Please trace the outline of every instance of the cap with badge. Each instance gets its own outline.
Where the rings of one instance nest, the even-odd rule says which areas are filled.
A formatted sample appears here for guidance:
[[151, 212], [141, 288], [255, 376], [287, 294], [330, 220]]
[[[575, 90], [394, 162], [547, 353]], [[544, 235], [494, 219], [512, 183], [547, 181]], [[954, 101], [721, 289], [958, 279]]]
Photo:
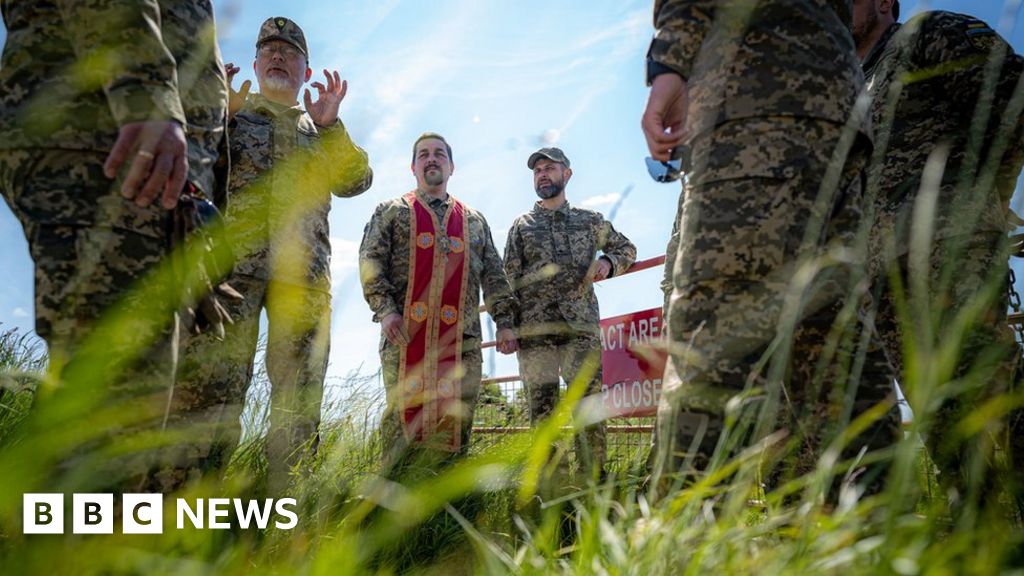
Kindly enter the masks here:
[[309, 54], [305, 37], [303, 32], [297, 24], [288, 18], [280, 17], [273, 17], [267, 19], [261, 26], [256, 45], [257, 49], [264, 43], [273, 40], [280, 40], [292, 45], [299, 49], [308, 59]]
[[554, 162], [563, 164], [567, 169], [570, 165], [570, 162], [562, 150], [556, 147], [546, 147], [538, 150], [529, 156], [527, 163], [528, 168], [532, 170], [536, 162], [542, 158], [550, 160]]

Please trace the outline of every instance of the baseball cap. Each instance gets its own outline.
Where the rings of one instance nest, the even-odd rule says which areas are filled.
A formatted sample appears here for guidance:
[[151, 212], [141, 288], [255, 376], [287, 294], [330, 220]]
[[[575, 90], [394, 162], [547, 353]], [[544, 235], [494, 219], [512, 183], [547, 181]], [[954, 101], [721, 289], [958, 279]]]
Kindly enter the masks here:
[[556, 147], [546, 147], [540, 149], [529, 156], [527, 163], [528, 168], [532, 170], [535, 164], [539, 159], [546, 158], [552, 161], [563, 164], [566, 168], [570, 166], [570, 162], [562, 150]]
[[256, 44], [257, 48], [264, 43], [271, 40], [280, 40], [288, 43], [299, 49], [308, 59], [309, 55], [306, 40], [303, 32], [299, 26], [290, 19], [278, 16], [269, 18], [262, 24], [260, 30]]

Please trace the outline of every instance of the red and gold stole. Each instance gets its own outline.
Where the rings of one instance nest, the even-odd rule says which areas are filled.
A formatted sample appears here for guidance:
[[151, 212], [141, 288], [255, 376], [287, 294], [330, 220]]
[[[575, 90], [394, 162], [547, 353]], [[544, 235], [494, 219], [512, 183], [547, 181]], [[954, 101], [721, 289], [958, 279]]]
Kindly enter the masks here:
[[464, 205], [452, 197], [443, 221], [439, 223], [435, 212], [412, 192], [403, 196], [411, 211], [410, 234], [410, 276], [404, 303], [404, 320], [411, 342], [401, 350], [398, 384], [399, 411], [405, 436], [409, 441], [453, 452], [460, 451], [462, 422], [464, 409], [461, 403], [461, 378], [464, 372], [461, 359], [463, 331], [463, 305], [466, 296], [469, 266], [466, 240], [467, 226]]

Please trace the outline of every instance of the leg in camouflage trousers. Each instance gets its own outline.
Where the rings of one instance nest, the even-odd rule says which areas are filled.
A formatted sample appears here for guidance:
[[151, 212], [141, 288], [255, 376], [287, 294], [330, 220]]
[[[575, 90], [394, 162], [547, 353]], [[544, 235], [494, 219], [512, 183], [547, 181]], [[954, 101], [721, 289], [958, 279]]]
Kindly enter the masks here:
[[[51, 374], [64, 385], [49, 402], [72, 401], [64, 415], [81, 416], [82, 422], [63, 422], [78, 427], [85, 421], [104, 430], [86, 445], [69, 447], [74, 457], [57, 456], [77, 473], [93, 466], [93, 474], [79, 477], [76, 491], [138, 490], [146, 485], [153, 446], [136, 448], [124, 457], [98, 456], [107, 443], [127, 441], [126, 433], [160, 430], [174, 371], [175, 296], [173, 280], [146, 281], [168, 253], [167, 212], [157, 207], [142, 209], [123, 199], [113, 183], [102, 174], [106, 154], [60, 150], [6, 151], [0, 154], [0, 191], [23, 226], [35, 268], [35, 331], [47, 342]], [[117, 313], [119, 324], [97, 337], [97, 326]]]
[[[560, 376], [571, 386], [578, 378], [587, 378], [585, 397], [600, 398], [602, 380], [600, 339], [597, 335], [578, 333], [563, 336], [525, 339], [518, 355], [520, 370], [528, 397], [531, 426], [535, 426], [553, 412], [559, 400]], [[606, 458], [606, 431], [604, 421], [587, 425], [584, 434], [576, 436], [574, 441], [577, 458], [583, 471], [592, 477], [596, 471], [598, 477], [603, 470]]]
[[[819, 194], [844, 127], [823, 121], [789, 118], [761, 118], [727, 123], [693, 142], [693, 172], [684, 193], [669, 319], [672, 349], [665, 375], [655, 438], [655, 486], [661, 488], [665, 479], [704, 473], [720, 445], [727, 460], [771, 432], [784, 429], [788, 435], [783, 455], [789, 474], [811, 470], [823, 450], [846, 422], [880, 402], [893, 406], [891, 386], [885, 377], [862, 380], [856, 390], [848, 390], [846, 357], [857, 352], [850, 344], [863, 331], [855, 320], [836, 325], [843, 302], [860, 301], [856, 272], [862, 264], [844, 250], [846, 260], [833, 261], [819, 268], [799, 299], [788, 298], [801, 264], [824, 253], [826, 248], [849, 249], [859, 224], [862, 176], [866, 150], [855, 147], [829, 187]], [[894, 408], [846, 448], [853, 455], [862, 446], [887, 446], [897, 439], [898, 419]], [[736, 406], [746, 427], [723, 438], [725, 410], [731, 399], [753, 387], [762, 390]], [[778, 477], [779, 471], [765, 470], [769, 479]], [[829, 347], [836, 337], [840, 342], [834, 351]]]

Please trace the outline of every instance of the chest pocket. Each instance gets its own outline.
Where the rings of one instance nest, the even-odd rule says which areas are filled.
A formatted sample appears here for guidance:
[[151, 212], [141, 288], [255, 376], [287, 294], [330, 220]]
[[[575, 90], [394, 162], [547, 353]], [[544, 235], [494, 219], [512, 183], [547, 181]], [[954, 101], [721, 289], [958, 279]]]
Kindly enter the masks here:
[[595, 243], [596, 239], [596, 234], [588, 222], [577, 222], [570, 223], [566, 228], [567, 242], [571, 255], [574, 267], [585, 272], [589, 267], [591, 261], [596, 253]]
[[273, 127], [270, 121], [260, 116], [240, 113], [230, 122], [230, 153], [232, 169], [230, 184], [233, 191], [246, 186], [270, 169], [272, 164], [272, 157]]

